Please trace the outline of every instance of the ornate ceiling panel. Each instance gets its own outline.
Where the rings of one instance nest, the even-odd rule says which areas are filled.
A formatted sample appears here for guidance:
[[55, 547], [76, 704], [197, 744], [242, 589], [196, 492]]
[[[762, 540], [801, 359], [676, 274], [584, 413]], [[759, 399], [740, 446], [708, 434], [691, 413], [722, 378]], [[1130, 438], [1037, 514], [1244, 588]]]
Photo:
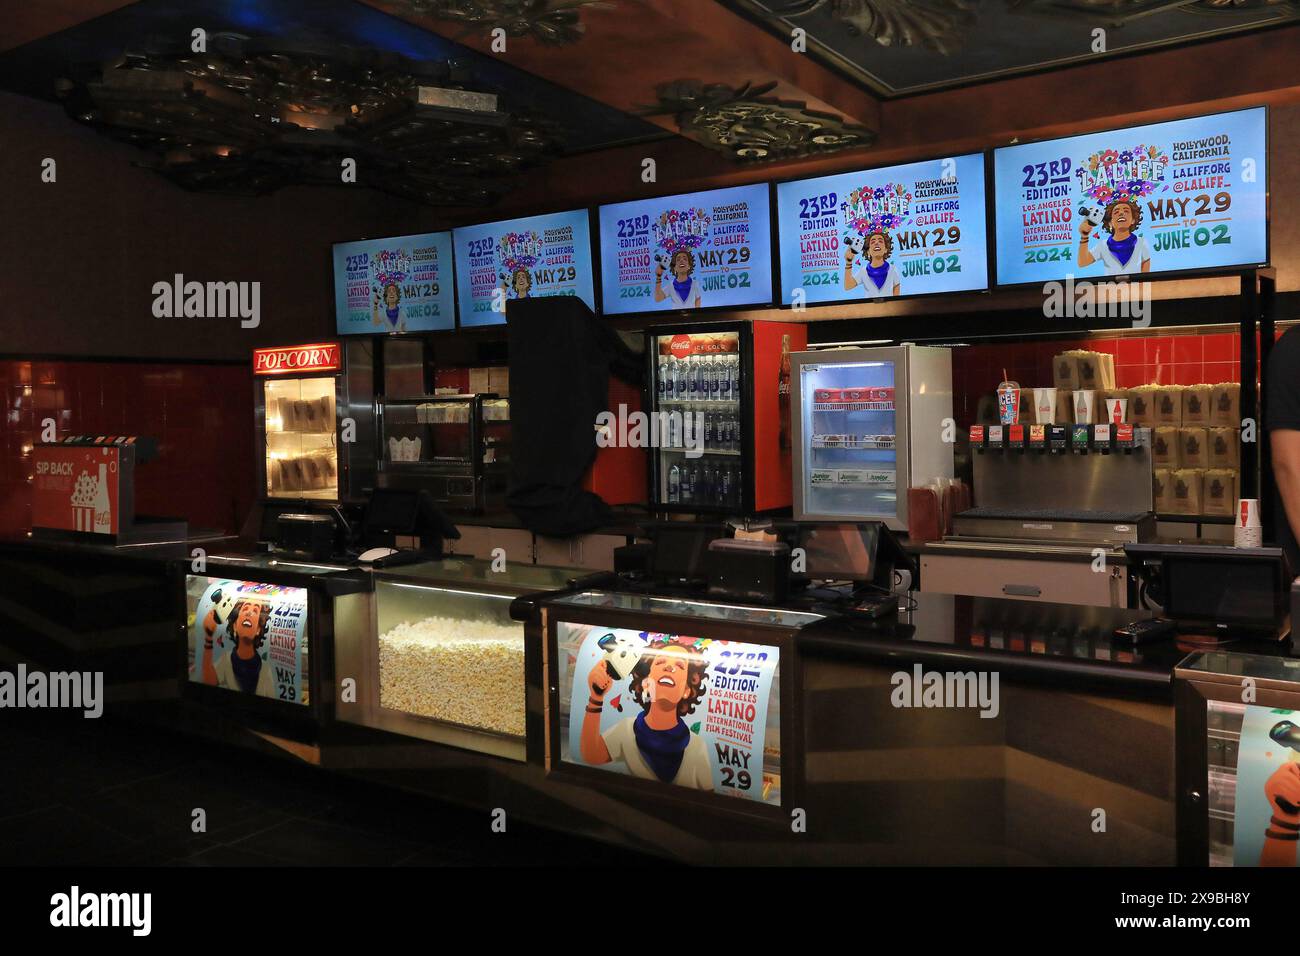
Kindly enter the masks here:
[[[788, 38], [796, 28], [806, 31], [809, 52], [828, 65], [886, 97], [923, 92], [1113, 56], [1300, 21], [1300, 3], [1289, 0], [717, 0], [724, 5], [756, 20], [778, 35]], [[1106, 30], [1104, 53], [1094, 52], [1096, 28]]]

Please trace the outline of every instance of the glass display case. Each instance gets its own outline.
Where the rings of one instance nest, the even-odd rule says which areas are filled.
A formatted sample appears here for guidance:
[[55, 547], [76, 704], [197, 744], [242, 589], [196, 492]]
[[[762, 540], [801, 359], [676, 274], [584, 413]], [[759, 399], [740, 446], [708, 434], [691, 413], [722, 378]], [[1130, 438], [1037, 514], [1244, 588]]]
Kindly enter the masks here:
[[496, 571], [492, 561], [452, 558], [375, 573], [370, 626], [340, 637], [336, 647], [339, 675], [357, 675], [357, 702], [339, 704], [339, 720], [522, 761], [526, 754], [525, 624], [510, 619], [510, 603], [520, 595], [561, 589], [588, 572], [575, 569], [511, 563]]
[[1297, 866], [1300, 844], [1293, 836], [1300, 824], [1300, 658], [1214, 651], [1193, 654], [1175, 671], [1179, 856], [1180, 865], [1208, 866]]
[[270, 497], [308, 498], [330, 500], [338, 500], [338, 459], [336, 444], [335, 377], [273, 379], [264, 381], [266, 460], [266, 494]]
[[335, 629], [353, 628], [369, 602], [369, 585], [363, 572], [341, 565], [307, 563], [268, 556], [210, 555], [202, 573], [185, 574], [186, 695], [282, 733], [314, 729], [331, 717], [329, 685], [332, 680], [329, 648]]
[[379, 482], [381, 487], [429, 489], [438, 503], [449, 510], [478, 513], [504, 497], [509, 463], [509, 401], [493, 394], [449, 395], [381, 400], [379, 407]]
[[545, 720], [548, 745], [545, 758], [549, 773], [580, 777], [594, 784], [622, 787], [651, 795], [714, 804], [767, 816], [795, 804], [802, 779], [802, 753], [796, 697], [800, 683], [793, 641], [799, 629], [822, 619], [820, 614], [717, 602], [589, 590], [552, 599], [545, 610], [548, 687]]

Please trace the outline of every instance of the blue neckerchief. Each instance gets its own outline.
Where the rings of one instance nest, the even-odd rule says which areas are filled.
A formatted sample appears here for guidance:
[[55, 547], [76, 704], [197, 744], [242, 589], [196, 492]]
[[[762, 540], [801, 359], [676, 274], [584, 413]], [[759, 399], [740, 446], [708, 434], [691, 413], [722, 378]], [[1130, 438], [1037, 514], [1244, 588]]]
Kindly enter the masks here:
[[1133, 254], [1138, 238], [1136, 234], [1130, 234], [1127, 239], [1117, 241], [1113, 237], [1107, 238], [1107, 246], [1117, 259], [1121, 266], [1126, 266]]
[[386, 315], [391, 324], [395, 326], [397, 325], [400, 313], [400, 306], [398, 307], [386, 308]]
[[689, 303], [688, 297], [693, 284], [693, 279], [689, 278], [683, 282], [674, 279], [672, 284], [682, 302]]
[[869, 260], [864, 260], [866, 264], [866, 270], [870, 278], [877, 288], [881, 290], [884, 286], [889, 272], [890, 265], [887, 261], [883, 262], [881, 266], [877, 267], [871, 265]]
[[677, 775], [691, 735], [687, 725], [679, 719], [676, 726], [671, 730], [663, 731], [654, 730], [646, 724], [645, 713], [641, 712], [634, 720], [634, 734], [639, 752], [659, 780], [670, 784]]
[[248, 693], [255, 693], [257, 687], [262, 661], [259, 655], [255, 652], [252, 658], [247, 661], [241, 660], [232, 648], [230, 652], [232, 671], [241, 690]]

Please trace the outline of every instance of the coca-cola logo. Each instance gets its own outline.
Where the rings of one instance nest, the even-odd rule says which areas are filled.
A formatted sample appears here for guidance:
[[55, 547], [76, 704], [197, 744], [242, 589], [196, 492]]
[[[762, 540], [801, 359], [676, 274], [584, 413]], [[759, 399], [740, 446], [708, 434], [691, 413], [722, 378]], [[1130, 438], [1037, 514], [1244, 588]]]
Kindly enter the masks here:
[[670, 340], [669, 349], [672, 355], [677, 359], [681, 359], [691, 354], [693, 350], [690, 335], [676, 335]]

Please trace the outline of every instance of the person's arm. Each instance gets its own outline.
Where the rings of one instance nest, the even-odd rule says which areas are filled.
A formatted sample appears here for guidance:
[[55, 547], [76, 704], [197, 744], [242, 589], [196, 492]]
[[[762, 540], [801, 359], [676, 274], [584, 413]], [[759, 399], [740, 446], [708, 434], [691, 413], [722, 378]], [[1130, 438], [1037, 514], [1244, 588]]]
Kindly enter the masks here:
[[607, 746], [600, 732], [600, 724], [604, 695], [613, 682], [602, 659], [595, 666], [590, 673], [587, 682], [589, 693], [580, 735], [580, 754], [585, 763], [596, 765], [609, 763], [612, 759]]
[[844, 276], [844, 280], [843, 287], [845, 291], [850, 291], [858, 286], [856, 278], [852, 273], [852, 262], [853, 254], [851, 249], [846, 247], [845, 255]]
[[667, 297], [666, 293], [662, 290], [662, 278], [664, 270], [661, 263], [656, 269], [654, 292], [654, 299], [656, 303], [665, 301]]
[[213, 661], [213, 649], [216, 626], [215, 609], [210, 609], [203, 622], [204, 634], [204, 642], [201, 661], [201, 674], [203, 683], [215, 686], [217, 682], [217, 676]]
[[1297, 848], [1300, 844], [1300, 765], [1289, 761], [1272, 774], [1265, 785], [1265, 792], [1272, 815], [1269, 827], [1266, 831], [1259, 866], [1297, 867]]
[[1080, 231], [1080, 238], [1077, 258], [1077, 262], [1080, 267], [1085, 267], [1090, 265], [1097, 261], [1090, 251], [1088, 245], [1089, 236], [1092, 229], [1092, 225], [1087, 219], [1081, 220]]
[[1271, 452], [1275, 481], [1287, 520], [1294, 535], [1300, 541], [1300, 430], [1280, 428], [1270, 431]]

